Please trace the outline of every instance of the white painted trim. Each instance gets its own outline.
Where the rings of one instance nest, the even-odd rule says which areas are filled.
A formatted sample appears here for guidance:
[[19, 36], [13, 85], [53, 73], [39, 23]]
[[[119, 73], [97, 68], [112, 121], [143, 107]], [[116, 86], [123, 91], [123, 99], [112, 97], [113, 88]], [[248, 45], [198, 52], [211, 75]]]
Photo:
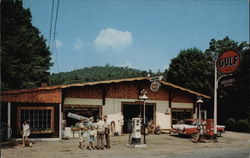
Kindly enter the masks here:
[[172, 104], [171, 108], [188, 108], [192, 109], [193, 107], [193, 103], [184, 103], [176, 102], [172, 102]]
[[61, 141], [62, 133], [62, 109], [61, 111], [62, 107], [62, 104], [59, 104], [59, 138]]
[[78, 98], [74, 98], [66, 97], [64, 100], [64, 105], [68, 104], [71, 105], [100, 105], [101, 107], [102, 103], [102, 99], [92, 99]]

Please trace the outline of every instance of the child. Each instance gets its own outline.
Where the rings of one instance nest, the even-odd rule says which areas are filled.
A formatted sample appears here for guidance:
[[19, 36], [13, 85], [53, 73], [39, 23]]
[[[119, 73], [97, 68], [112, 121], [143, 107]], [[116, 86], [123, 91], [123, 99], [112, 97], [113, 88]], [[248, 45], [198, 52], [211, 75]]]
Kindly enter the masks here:
[[85, 135], [86, 135], [85, 132], [86, 128], [83, 123], [83, 119], [79, 119], [81, 120], [77, 123], [77, 127], [79, 128], [79, 148], [84, 149]]
[[23, 141], [23, 145], [24, 147], [27, 143], [29, 147], [30, 146], [31, 146], [29, 142], [28, 137], [30, 134], [30, 127], [27, 121], [25, 120], [23, 124], [23, 139], [22, 137]]
[[88, 137], [89, 141], [89, 145], [88, 148], [89, 150], [93, 150], [94, 149], [93, 144], [93, 143], [95, 140], [96, 135], [96, 131], [93, 125], [91, 125], [89, 131], [89, 139]]

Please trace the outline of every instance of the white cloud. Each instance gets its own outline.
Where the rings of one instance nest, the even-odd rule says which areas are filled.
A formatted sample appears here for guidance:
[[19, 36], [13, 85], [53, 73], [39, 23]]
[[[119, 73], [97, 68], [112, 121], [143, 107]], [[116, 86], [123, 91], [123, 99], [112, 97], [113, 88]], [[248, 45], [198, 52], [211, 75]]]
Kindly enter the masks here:
[[83, 46], [84, 46], [84, 42], [80, 39], [76, 39], [75, 43], [74, 44], [74, 50], [82, 50]]
[[127, 31], [122, 31], [111, 28], [107, 28], [100, 31], [98, 35], [94, 41], [94, 46], [99, 50], [103, 50], [110, 49], [116, 51], [120, 51], [125, 49], [128, 47], [132, 44], [132, 33], [131, 33]]
[[62, 41], [56, 40], [55, 43], [57, 48], [61, 48], [64, 44]]

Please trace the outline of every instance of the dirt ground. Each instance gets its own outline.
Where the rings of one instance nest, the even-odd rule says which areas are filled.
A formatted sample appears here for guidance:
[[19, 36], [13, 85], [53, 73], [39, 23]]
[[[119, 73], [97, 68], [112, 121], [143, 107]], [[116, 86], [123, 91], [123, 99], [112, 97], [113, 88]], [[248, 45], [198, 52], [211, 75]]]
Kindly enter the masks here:
[[190, 141], [190, 138], [181, 138], [177, 136], [173, 135], [166, 134], [158, 135], [151, 135], [147, 136], [147, 147], [143, 148], [132, 148], [127, 146], [128, 135], [119, 136], [115, 137], [111, 137], [111, 149], [99, 150], [91, 150], [83, 149], [78, 148], [78, 139], [74, 139], [50, 142], [35, 142], [32, 147], [24, 147], [20, 144], [15, 146], [9, 147], [2, 147], [1, 152], [1, 158], [78, 158], [82, 157], [89, 158], [114, 158], [119, 157], [123, 158], [127, 157], [136, 158], [151, 158], [155, 157], [164, 158], [182, 158], [180, 157], [208, 158], [212, 157], [217, 158], [250, 158], [250, 134], [242, 133], [230, 132], [226, 132], [224, 136], [220, 138], [218, 143], [214, 143], [213, 141], [209, 141], [206, 143], [194, 143]]

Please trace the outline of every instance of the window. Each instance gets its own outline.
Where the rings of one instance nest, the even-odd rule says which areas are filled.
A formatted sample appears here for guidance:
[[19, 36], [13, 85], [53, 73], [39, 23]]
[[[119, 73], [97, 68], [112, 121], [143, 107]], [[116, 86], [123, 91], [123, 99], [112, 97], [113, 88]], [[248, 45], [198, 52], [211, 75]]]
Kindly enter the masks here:
[[31, 133], [35, 134], [46, 133], [53, 133], [54, 129], [54, 107], [18, 107], [17, 110], [17, 131], [21, 132], [22, 130], [22, 125], [25, 120], [28, 120], [30, 126], [31, 132]]
[[172, 124], [177, 124], [184, 123], [185, 119], [191, 119], [192, 117], [192, 109], [172, 109]]

